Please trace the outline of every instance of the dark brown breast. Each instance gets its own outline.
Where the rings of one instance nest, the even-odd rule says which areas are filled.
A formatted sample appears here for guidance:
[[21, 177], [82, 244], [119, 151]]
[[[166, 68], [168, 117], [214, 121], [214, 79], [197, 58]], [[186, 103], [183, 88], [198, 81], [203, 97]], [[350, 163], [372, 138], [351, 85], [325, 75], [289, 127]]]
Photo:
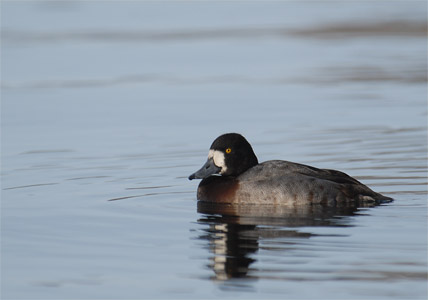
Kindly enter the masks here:
[[198, 187], [197, 199], [201, 201], [205, 201], [223, 203], [227, 203], [236, 202], [236, 192], [239, 186], [239, 182], [233, 177], [211, 176], [202, 180]]

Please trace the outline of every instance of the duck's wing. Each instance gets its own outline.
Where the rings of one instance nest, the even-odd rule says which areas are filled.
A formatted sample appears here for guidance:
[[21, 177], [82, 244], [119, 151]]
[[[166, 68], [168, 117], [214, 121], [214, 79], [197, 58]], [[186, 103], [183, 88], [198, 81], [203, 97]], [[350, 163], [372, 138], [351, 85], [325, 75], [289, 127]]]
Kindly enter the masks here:
[[264, 162], [254, 167], [250, 174], [252, 178], [257, 179], [257, 177], [263, 178], [279, 176], [296, 175], [302, 175], [318, 179], [325, 180], [341, 184], [353, 184], [358, 185], [363, 184], [354, 178], [353, 178], [345, 173], [336, 170], [326, 169], [321, 169], [306, 165], [287, 161], [277, 160], [273, 160]]
[[345, 173], [339, 171], [327, 169], [320, 169], [305, 165], [286, 161], [268, 161], [255, 166], [237, 177], [237, 181], [244, 187], [238, 196], [246, 199], [245, 202], [251, 202], [258, 203], [265, 199], [267, 203], [298, 203], [302, 204], [307, 203], [323, 203], [327, 204], [342, 203], [353, 201], [358, 201], [370, 203], [377, 202], [390, 202], [392, 199], [375, 192], [365, 185]]
[[354, 199], [363, 201], [382, 200], [392, 200], [392, 199], [375, 192], [365, 185], [345, 173], [336, 170], [326, 169], [320, 169], [310, 166], [286, 161], [275, 160], [262, 163], [252, 168], [238, 177], [238, 179], [254, 185], [252, 191], [256, 191], [258, 186], [263, 185], [275, 190], [285, 198], [296, 197], [301, 197], [301, 202], [308, 201], [319, 203], [323, 202], [330, 203], [332, 199], [341, 202]]
[[300, 174], [311, 176], [320, 179], [331, 181], [336, 183], [345, 184], [350, 184], [359, 185], [363, 184], [354, 178], [340, 171], [328, 169], [317, 169], [317, 171], [315, 171], [309, 174], [307, 173], [302, 173]]

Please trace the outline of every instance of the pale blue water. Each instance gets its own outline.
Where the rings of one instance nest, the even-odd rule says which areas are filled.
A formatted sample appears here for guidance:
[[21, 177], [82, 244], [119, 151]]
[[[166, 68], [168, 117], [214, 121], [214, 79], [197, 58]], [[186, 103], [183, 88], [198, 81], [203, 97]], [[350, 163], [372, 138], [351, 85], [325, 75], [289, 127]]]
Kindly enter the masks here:
[[[201, 3], [191, 2], [14, 2], [2, 1], [1, 95], [1, 299], [204, 299], [208, 298], [369, 299], [427, 299], [427, 70], [426, 3], [422, 1], [384, 2], [268, 2]], [[376, 190], [396, 199], [393, 203], [377, 207], [280, 211], [270, 208], [238, 209], [230, 217], [196, 204], [197, 183], [186, 178], [203, 164], [210, 144], [219, 134], [232, 131], [243, 133], [253, 145], [259, 160], [284, 159], [347, 172]]]

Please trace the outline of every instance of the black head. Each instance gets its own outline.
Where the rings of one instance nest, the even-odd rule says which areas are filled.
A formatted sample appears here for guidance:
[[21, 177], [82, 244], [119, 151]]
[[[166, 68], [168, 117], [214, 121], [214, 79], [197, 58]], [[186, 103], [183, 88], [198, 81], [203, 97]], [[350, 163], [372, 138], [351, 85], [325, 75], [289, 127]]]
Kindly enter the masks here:
[[210, 148], [207, 161], [203, 167], [200, 170], [189, 176], [189, 179], [202, 179], [214, 174], [218, 174], [224, 176], [237, 176], [252, 167], [258, 164], [257, 158], [251, 146], [248, 142], [242, 135], [235, 133], [227, 133], [229, 134], [224, 134], [215, 139]]

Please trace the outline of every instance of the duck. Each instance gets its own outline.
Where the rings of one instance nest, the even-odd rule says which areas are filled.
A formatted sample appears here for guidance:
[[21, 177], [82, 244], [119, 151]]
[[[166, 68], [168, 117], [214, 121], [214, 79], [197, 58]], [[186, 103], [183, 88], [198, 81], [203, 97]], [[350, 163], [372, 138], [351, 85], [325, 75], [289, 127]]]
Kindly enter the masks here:
[[189, 176], [188, 180], [201, 179], [197, 191], [197, 200], [215, 203], [285, 205], [298, 205], [317, 204], [334, 205], [342, 203], [382, 203], [394, 201], [393, 199], [376, 192], [354, 178], [340, 171], [328, 169], [320, 169], [307, 165], [281, 160], [272, 160], [259, 163], [251, 145], [240, 133], [226, 133], [216, 138], [210, 147], [206, 163], [197, 171]]

